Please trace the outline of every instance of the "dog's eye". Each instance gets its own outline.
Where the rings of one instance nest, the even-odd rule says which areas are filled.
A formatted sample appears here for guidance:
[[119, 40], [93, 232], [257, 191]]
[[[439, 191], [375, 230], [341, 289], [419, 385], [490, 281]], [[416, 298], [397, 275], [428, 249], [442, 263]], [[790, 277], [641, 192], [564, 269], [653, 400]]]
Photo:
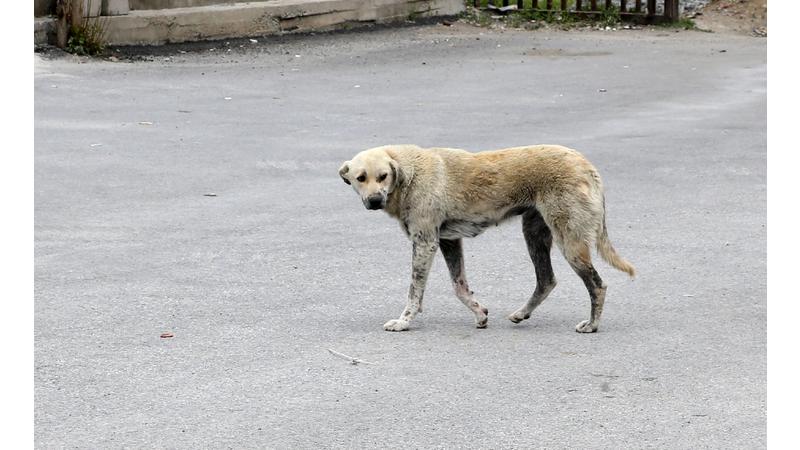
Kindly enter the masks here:
[[358, 182], [364, 182], [366, 178], [364, 174], [360, 175], [356, 178]]
[[378, 181], [381, 182], [385, 180], [387, 176], [387, 174], [385, 173], [383, 174], [378, 177]]

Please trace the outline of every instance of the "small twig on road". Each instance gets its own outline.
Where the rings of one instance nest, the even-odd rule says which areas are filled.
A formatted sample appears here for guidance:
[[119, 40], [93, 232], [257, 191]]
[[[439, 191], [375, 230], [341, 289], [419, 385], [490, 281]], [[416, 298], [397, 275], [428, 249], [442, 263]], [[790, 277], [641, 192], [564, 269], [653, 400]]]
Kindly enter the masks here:
[[589, 372], [589, 374], [595, 377], [615, 378], [619, 378], [620, 376], [621, 375], [616, 375], [599, 373], [595, 373]]
[[374, 365], [375, 363], [370, 362], [349, 356], [333, 350], [332, 349], [328, 349], [329, 352], [335, 356], [349, 361], [352, 365], [356, 365], [360, 363], [363, 364]]

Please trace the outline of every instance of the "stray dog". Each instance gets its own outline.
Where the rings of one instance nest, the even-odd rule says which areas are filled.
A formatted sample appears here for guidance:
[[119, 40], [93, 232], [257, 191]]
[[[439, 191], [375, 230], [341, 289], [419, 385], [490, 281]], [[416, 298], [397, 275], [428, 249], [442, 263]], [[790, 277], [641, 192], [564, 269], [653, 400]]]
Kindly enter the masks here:
[[413, 145], [392, 145], [365, 150], [340, 167], [339, 176], [358, 193], [365, 207], [371, 210], [382, 209], [399, 221], [403, 230], [413, 243], [412, 260], [412, 275], [407, 304], [400, 317], [383, 324], [386, 331], [403, 331], [408, 329], [411, 321], [422, 309], [422, 300], [427, 278], [437, 249], [442, 251], [458, 299], [474, 313], [477, 328], [487, 327], [488, 310], [478, 303], [468, 285], [464, 268], [462, 238], [477, 236], [489, 227], [521, 214], [524, 238], [536, 272], [536, 288], [529, 300], [507, 318], [516, 324], [528, 318], [535, 308], [542, 303], [556, 285], [549, 256], [553, 240], [588, 289], [591, 302], [590, 318], [577, 324], [576, 331], [586, 333], [597, 331], [605, 300], [606, 286], [592, 265], [589, 245], [594, 243], [598, 252], [609, 264], [633, 277], [635, 268], [616, 253], [609, 240], [606, 227], [604, 197], [601, 179], [595, 167], [577, 151], [557, 145], [538, 145], [475, 153], [449, 148], [424, 149]]

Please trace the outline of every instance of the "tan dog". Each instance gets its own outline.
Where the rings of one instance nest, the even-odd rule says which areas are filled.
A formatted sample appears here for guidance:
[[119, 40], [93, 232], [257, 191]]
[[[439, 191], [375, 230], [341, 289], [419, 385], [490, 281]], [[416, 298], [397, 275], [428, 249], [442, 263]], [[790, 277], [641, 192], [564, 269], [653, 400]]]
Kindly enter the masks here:
[[385, 323], [384, 329], [390, 331], [407, 331], [411, 320], [422, 310], [422, 300], [428, 274], [437, 248], [441, 250], [447, 264], [457, 297], [474, 313], [477, 327], [487, 327], [488, 311], [478, 303], [468, 285], [464, 270], [462, 238], [478, 236], [485, 228], [522, 214], [523, 234], [536, 271], [537, 284], [534, 292], [526, 304], [507, 317], [516, 324], [527, 318], [556, 285], [550, 261], [550, 249], [554, 239], [570, 265], [586, 284], [591, 301], [590, 318], [576, 325], [577, 332], [593, 332], [597, 331], [607, 288], [592, 265], [590, 247], [593, 242], [599, 254], [614, 267], [634, 277], [634, 267], [615, 252], [607, 236], [602, 182], [596, 168], [576, 151], [562, 146], [541, 145], [475, 153], [445, 148], [424, 149], [410, 145], [376, 147], [362, 152], [341, 166], [339, 173], [344, 182], [353, 186], [367, 209], [383, 209], [398, 221], [413, 244], [412, 279], [406, 307], [399, 318]]

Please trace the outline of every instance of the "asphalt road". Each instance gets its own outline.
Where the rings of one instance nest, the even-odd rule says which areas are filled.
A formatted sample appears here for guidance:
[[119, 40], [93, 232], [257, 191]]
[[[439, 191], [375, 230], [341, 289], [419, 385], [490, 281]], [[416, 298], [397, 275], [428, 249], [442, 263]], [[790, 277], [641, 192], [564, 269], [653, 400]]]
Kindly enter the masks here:
[[[764, 448], [766, 442], [766, 39], [660, 29], [611, 32], [500, 32], [468, 27], [428, 26], [165, 49], [148, 61], [92, 61], [36, 56], [35, 71], [35, 441], [36, 448], [400, 448]], [[384, 332], [381, 324], [402, 312], [410, 276], [410, 245], [395, 222], [380, 212], [367, 211], [336, 173], [340, 164], [362, 149], [391, 142], [481, 150], [536, 143], [557, 143], [580, 149], [599, 169], [605, 180], [609, 234], [617, 250], [638, 268], [635, 282], [601, 262], [596, 266], [610, 287], [599, 333], [576, 334], [574, 324], [588, 317], [589, 299], [581, 282], [556, 252], [553, 257], [558, 286], [530, 320], [516, 326], [506, 319], [533, 291], [535, 279], [517, 220], [465, 242], [468, 277], [480, 301], [490, 309], [488, 329], [474, 329], [473, 316], [452, 294], [442, 257], [436, 259], [426, 293], [425, 310], [405, 333]], [[328, 348], [373, 363], [352, 365], [328, 352]]]

